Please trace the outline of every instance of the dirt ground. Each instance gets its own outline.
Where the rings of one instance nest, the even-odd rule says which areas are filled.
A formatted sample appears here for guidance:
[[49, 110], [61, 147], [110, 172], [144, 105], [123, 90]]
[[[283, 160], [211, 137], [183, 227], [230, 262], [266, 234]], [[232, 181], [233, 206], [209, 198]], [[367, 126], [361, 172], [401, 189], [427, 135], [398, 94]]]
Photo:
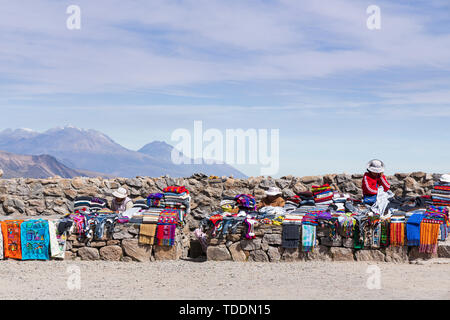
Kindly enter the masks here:
[[[0, 262], [0, 299], [168, 299], [237, 300], [260, 299], [439, 299], [450, 299], [450, 264], [403, 264], [352, 262], [302, 262], [280, 263], [245, 263], [231, 262], [177, 261], [139, 263], [135, 262], [77, 261], [17, 261], [9, 260]], [[379, 283], [374, 277], [379, 272]], [[368, 265], [376, 265], [378, 269]]]

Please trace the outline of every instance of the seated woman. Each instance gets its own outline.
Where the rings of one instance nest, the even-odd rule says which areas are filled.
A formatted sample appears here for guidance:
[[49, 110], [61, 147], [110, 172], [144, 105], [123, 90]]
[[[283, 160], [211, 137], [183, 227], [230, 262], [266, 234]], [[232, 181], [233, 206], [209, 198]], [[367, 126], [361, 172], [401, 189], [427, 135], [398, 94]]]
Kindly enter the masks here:
[[374, 204], [376, 201], [379, 186], [382, 186], [385, 192], [386, 192], [390, 189], [390, 185], [387, 180], [384, 174], [384, 163], [380, 160], [375, 159], [370, 161], [367, 165], [367, 171], [364, 175], [362, 181], [362, 188], [364, 197], [363, 200], [364, 203], [370, 205]]
[[121, 187], [112, 194], [114, 197], [111, 204], [111, 210], [113, 211], [117, 211], [120, 213], [124, 212], [129, 209], [133, 208], [133, 203], [131, 199], [127, 197], [127, 191], [126, 189]]
[[267, 206], [278, 207], [284, 207], [285, 205], [285, 201], [282, 197], [281, 195], [282, 193], [280, 189], [276, 187], [270, 187], [266, 192], [265, 190], [266, 197], [265, 197], [257, 204], [257, 208], [258, 210], [262, 208]]

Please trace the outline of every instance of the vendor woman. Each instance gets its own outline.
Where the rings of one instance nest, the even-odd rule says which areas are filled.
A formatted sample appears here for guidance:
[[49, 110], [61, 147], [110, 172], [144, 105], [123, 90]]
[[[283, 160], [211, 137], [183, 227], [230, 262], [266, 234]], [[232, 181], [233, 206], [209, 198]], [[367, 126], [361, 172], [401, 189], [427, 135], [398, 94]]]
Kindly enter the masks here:
[[131, 199], [127, 196], [127, 191], [126, 189], [121, 187], [112, 194], [114, 197], [111, 204], [111, 210], [120, 212], [120, 213], [132, 208], [133, 207], [133, 203]]
[[367, 171], [364, 175], [362, 181], [362, 188], [364, 197], [363, 202], [370, 205], [374, 204], [376, 201], [379, 186], [382, 186], [385, 192], [386, 192], [390, 189], [390, 185], [387, 180], [384, 174], [384, 163], [380, 160], [375, 159], [370, 161], [367, 165]]
[[280, 189], [276, 187], [269, 187], [269, 188], [266, 192], [265, 190], [266, 197], [265, 197], [257, 204], [257, 208], [260, 209], [267, 206], [278, 207], [284, 207], [285, 205], [285, 201], [282, 197], [281, 195], [282, 193]]

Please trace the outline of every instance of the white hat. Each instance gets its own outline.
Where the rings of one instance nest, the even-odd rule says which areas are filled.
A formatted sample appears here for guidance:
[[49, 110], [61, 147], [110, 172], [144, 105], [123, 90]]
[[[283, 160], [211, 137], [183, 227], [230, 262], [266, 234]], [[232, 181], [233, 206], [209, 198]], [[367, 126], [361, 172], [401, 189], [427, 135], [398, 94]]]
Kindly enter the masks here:
[[123, 199], [127, 197], [127, 190], [124, 188], [122, 187], [120, 188], [114, 192], [113, 193], [112, 195], [117, 198]]
[[281, 194], [281, 190], [277, 187], [268, 187], [270, 188], [266, 191], [265, 192], [266, 195], [273, 196]]
[[374, 173], [380, 173], [384, 172], [384, 164], [381, 160], [375, 159], [374, 159], [370, 161], [369, 162], [367, 165], [367, 170]]
[[446, 183], [450, 183], [450, 174], [444, 174], [440, 177], [440, 181]]

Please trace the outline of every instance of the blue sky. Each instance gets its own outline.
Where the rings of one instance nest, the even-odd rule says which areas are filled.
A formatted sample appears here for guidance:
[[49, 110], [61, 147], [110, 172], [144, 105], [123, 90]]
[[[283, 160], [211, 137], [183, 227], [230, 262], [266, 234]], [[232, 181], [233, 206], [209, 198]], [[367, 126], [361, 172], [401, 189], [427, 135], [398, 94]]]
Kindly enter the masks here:
[[[2, 113], [0, 128], [30, 128], [38, 131], [69, 124], [82, 128], [92, 128], [103, 132], [124, 146], [135, 150], [154, 140], [170, 141], [171, 132], [179, 128], [193, 129], [193, 120], [202, 120], [204, 128], [231, 129], [280, 129], [280, 176], [362, 172], [368, 159], [379, 158], [385, 161], [388, 173], [412, 171], [448, 172], [450, 158], [450, 3], [446, 1], [372, 1], [225, 0], [160, 0], [142, 1], [90, 0], [68, 1], [34, 0], [22, 1], [0, 0], [0, 106]], [[68, 30], [66, 9], [71, 3], [81, 7], [81, 30]], [[366, 26], [368, 5], [378, 5], [381, 10], [381, 30], [369, 30]], [[259, 166], [242, 166], [247, 175], [259, 175]]]

